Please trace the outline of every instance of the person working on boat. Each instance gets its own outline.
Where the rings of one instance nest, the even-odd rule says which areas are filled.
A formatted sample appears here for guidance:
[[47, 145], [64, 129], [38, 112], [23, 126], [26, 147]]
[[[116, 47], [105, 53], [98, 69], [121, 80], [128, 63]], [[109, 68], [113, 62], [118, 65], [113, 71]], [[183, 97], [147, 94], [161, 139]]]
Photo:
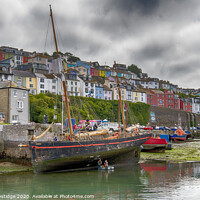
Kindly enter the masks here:
[[76, 128], [76, 124], [74, 124], [73, 129], [73, 130], [74, 135], [77, 131]]
[[95, 123], [93, 127], [93, 130], [96, 131], [97, 129], [97, 124]]

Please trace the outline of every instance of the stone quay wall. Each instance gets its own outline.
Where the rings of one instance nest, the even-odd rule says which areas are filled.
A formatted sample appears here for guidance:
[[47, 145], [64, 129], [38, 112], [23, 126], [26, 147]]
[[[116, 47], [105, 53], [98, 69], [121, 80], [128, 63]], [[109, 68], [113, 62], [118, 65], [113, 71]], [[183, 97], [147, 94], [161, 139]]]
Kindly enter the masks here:
[[152, 122], [151, 120], [151, 116], [149, 119], [149, 124], [153, 126], [157, 125], [158, 126], [164, 126], [171, 127], [178, 126], [179, 124], [183, 125], [181, 126], [188, 129], [191, 125], [190, 123], [194, 121], [196, 124], [196, 125], [200, 124], [200, 115], [194, 114], [189, 112], [178, 110], [167, 108], [159, 107], [155, 106], [151, 106], [149, 110], [150, 113], [153, 112], [155, 113], [155, 122]]
[[[17, 159], [27, 160], [29, 163], [31, 159], [31, 152], [29, 148], [30, 147], [21, 147], [21, 149], [18, 145], [22, 144], [23, 145], [28, 145], [28, 143], [31, 139], [32, 136], [38, 136], [44, 132], [48, 127], [50, 125], [46, 124], [39, 124], [33, 123], [35, 124], [19, 125], [0, 125], [0, 159], [4, 158]], [[42, 137], [35, 141], [53, 141], [56, 136], [59, 141], [63, 141], [66, 139], [65, 138], [64, 134], [61, 134], [61, 125], [53, 125], [51, 129]]]

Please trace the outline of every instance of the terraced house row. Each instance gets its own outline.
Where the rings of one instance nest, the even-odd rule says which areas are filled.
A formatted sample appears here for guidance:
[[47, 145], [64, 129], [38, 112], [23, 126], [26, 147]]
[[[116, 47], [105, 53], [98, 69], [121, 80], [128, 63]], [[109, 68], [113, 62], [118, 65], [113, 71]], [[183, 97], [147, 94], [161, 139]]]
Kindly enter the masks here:
[[[15, 82], [20, 87], [27, 88], [31, 94], [47, 93], [48, 92], [61, 95], [62, 91], [61, 77], [59, 73], [59, 66], [61, 66], [61, 60], [48, 56], [34, 52], [26, 52], [15, 48], [5, 47], [0, 47], [0, 80], [3, 81], [7, 80]], [[129, 72], [125, 64], [117, 64], [117, 71], [120, 83], [120, 87], [123, 100], [134, 102], [141, 102], [156, 106], [164, 107], [174, 109], [179, 109], [190, 112], [200, 113], [200, 98], [198, 98], [199, 90], [188, 90], [180, 88], [176, 85], [174, 85], [168, 81], [159, 80], [158, 78], [151, 78], [142, 73], [139, 78], [135, 73]], [[116, 72], [113, 66], [101, 65], [97, 62], [89, 62], [78, 60], [75, 63], [67, 62], [68, 54], [62, 56], [62, 63], [64, 67], [68, 95], [89, 97], [107, 100], [118, 100], [118, 95], [116, 79]], [[178, 94], [184, 92], [188, 92], [192, 91], [192, 93], [197, 95], [197, 98], [186, 98], [188, 99], [179, 98]]]

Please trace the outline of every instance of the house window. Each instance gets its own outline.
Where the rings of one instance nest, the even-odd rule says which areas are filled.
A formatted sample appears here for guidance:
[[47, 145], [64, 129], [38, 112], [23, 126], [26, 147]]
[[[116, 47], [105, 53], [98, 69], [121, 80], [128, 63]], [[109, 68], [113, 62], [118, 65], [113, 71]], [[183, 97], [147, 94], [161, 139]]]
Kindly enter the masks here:
[[85, 88], [85, 93], [88, 93], [88, 88]]
[[19, 116], [17, 115], [12, 115], [12, 122], [18, 122], [19, 120]]
[[56, 89], [56, 87], [54, 86], [52, 86], [52, 89]]
[[56, 79], [54, 79], [53, 78], [52, 83], [56, 83]]
[[91, 87], [95, 86], [94, 85], [94, 83], [91, 83]]
[[71, 92], [73, 92], [73, 87], [71, 87]]
[[18, 108], [22, 109], [23, 107], [23, 101], [17, 101], [17, 108]]
[[100, 89], [99, 94], [102, 94], [102, 90], [101, 91]]
[[86, 81], [85, 86], [88, 86], [88, 82], [87, 83]]
[[44, 89], [44, 85], [42, 84], [41, 83], [40, 88]]
[[105, 94], [107, 94], [107, 91], [105, 91]]
[[32, 78], [29, 78], [29, 81], [32, 82]]
[[77, 87], [75, 87], [75, 92], [77, 92]]
[[33, 84], [28, 85], [31, 87], [29, 88], [33, 88]]
[[13, 95], [15, 97], [17, 97], [17, 90], [14, 90]]
[[25, 90], [23, 93], [23, 98], [26, 98], [26, 94], [27, 94]]
[[41, 77], [40, 82], [44, 82], [44, 79], [42, 78]]
[[73, 81], [71, 81], [71, 85], [73, 85]]
[[75, 82], [75, 85], [77, 85], [77, 82]]

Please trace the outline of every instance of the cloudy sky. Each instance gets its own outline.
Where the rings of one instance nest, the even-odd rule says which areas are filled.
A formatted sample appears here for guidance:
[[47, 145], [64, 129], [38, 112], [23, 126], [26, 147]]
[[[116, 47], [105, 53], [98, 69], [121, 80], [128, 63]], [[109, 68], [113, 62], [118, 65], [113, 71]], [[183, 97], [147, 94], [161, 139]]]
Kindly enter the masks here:
[[70, 52], [77, 56], [82, 60], [89, 61], [98, 61], [102, 65], [106, 64], [112, 66], [114, 61], [128, 65], [135, 64], [151, 77], [157, 77], [163, 80], [168, 80], [172, 83], [185, 88], [200, 88], [200, 0], [0, 0], [0, 46], [7, 46], [14, 47], [28, 51], [37, 51], [42, 52], [47, 51], [51, 53], [55, 50], [53, 45], [52, 34], [50, 30], [48, 32], [49, 12], [49, 3], [52, 7], [57, 30], [57, 35], [59, 43], [59, 50], [63, 52]]

